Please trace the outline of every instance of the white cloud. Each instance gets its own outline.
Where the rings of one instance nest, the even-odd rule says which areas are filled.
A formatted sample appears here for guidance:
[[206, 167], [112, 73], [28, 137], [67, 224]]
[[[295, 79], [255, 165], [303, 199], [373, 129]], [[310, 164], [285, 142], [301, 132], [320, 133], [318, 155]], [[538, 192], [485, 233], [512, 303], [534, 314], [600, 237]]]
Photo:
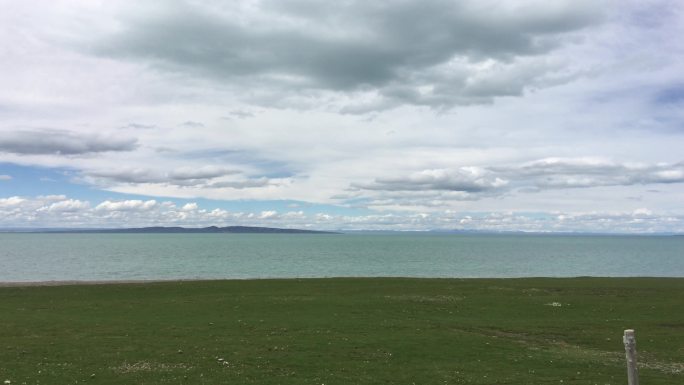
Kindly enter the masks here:
[[643, 216], [648, 217], [653, 216], [653, 212], [650, 210], [646, 208], [640, 208], [633, 211], [633, 216], [637, 217], [639, 216]]
[[139, 200], [134, 200], [112, 201], [107, 200], [97, 205], [96, 210], [101, 211], [144, 211], [149, 210], [157, 206], [156, 200], [149, 200], [145, 201]]
[[588, 187], [618, 185], [676, 183], [684, 183], [684, 163], [672, 164], [663, 163], [651, 165], [645, 164], [616, 163], [608, 160], [592, 158], [547, 158], [524, 164], [516, 169], [512, 167], [502, 167], [498, 169], [502, 172], [515, 175], [522, 178], [527, 177], [536, 178], [535, 184], [541, 188]]
[[185, 166], [173, 169], [169, 171], [147, 168], [128, 168], [124, 167], [120, 168], [101, 170], [95, 170], [87, 172], [83, 177], [85, 181], [97, 184], [126, 183], [136, 184], [153, 183], [158, 183], [185, 186], [204, 184], [219, 177], [236, 174], [237, 171], [217, 166], [206, 165], [194, 168]]
[[115, 202], [105, 201], [95, 205], [90, 202], [66, 198], [56, 201], [40, 197], [10, 197], [0, 199], [0, 227], [124, 227], [147, 226], [185, 226], [192, 227], [237, 225], [319, 229], [324, 230], [457, 230], [556, 232], [652, 233], [663, 232], [684, 232], [684, 213], [657, 211], [642, 207], [631, 211], [555, 212], [521, 212], [509, 211], [487, 212], [462, 212], [450, 210], [440, 210], [429, 212], [344, 215], [321, 212], [310, 214], [303, 211], [292, 211], [281, 214], [274, 210], [255, 212], [231, 212], [221, 209], [201, 208], [194, 203], [185, 204], [180, 210], [173, 203], [164, 202], [132, 200]]
[[[91, 202], [91, 207], [68, 214], [89, 213], [82, 223], [123, 223], [144, 211], [143, 221], [176, 223], [213, 215], [215, 220], [260, 220], [261, 211], [277, 211], [265, 202], [281, 200], [337, 205], [336, 212], [371, 212], [367, 218], [350, 217], [348, 223], [378, 227], [423, 224], [413, 213], [468, 212], [632, 212], [643, 207], [667, 218], [681, 212], [684, 177], [681, 150], [684, 146], [681, 71], [684, 55], [680, 36], [684, 35], [684, 9], [679, 2], [666, 0], [611, 2], [574, 1], [452, 2], [438, 0], [383, 3], [353, 1], [330, 5], [300, 0], [226, 3], [200, 2], [137, 2], [7, 3], [0, 15], [0, 43], [9, 60], [0, 61], [0, 156], [5, 164], [58, 172], [77, 187], [149, 197], [137, 202], [170, 198], [234, 201], [262, 201], [259, 211], [208, 209], [206, 214], [160, 204], [146, 210], [143, 203]], [[35, 211], [64, 199], [34, 199], [12, 207], [33, 210], [28, 223], [44, 220]], [[481, 227], [490, 222], [472, 214], [470, 219], [443, 217], [432, 225], [465, 221]], [[15, 178], [0, 191], [14, 196], [25, 176], [1, 169]], [[347, 223], [343, 216], [321, 213], [320, 224]], [[62, 191], [56, 176], [47, 191]], [[281, 209], [270, 221], [284, 220], [288, 214]]]
[[197, 203], [193, 203], [188, 203], [183, 206], [181, 210], [184, 211], [193, 211], [198, 209], [198, 207]]
[[367, 190], [404, 191], [413, 191], [438, 190], [468, 192], [480, 192], [500, 188], [507, 185], [508, 181], [494, 175], [488, 170], [478, 167], [461, 167], [456, 169], [431, 169], [413, 173], [407, 177], [388, 178], [386, 177], [376, 179], [374, 183], [368, 184], [357, 184], [351, 186]]
[[495, 197], [532, 194], [547, 190], [588, 189], [610, 186], [639, 186], [665, 184], [684, 184], [684, 163], [668, 164], [619, 163], [607, 160], [594, 158], [546, 158], [516, 165], [477, 167], [462, 167], [451, 169], [430, 169], [412, 173], [406, 176], [376, 178], [373, 182], [351, 184], [350, 195], [341, 195], [336, 198], [343, 202], [362, 202], [369, 207], [392, 207], [397, 210], [403, 206], [415, 208], [424, 207], [448, 207], [457, 201], [472, 201]]
[[68, 200], [64, 200], [50, 204], [49, 206], [45, 206], [45, 209], [50, 212], [74, 212], [83, 210], [89, 208], [90, 205], [89, 202], [71, 199], [66, 199]]
[[13, 179], [12, 176], [8, 175], [1, 174], [0, 177], [0, 181], [8, 181]]
[[0, 198], [0, 207], [8, 207], [17, 206], [26, 201], [24, 198], [21, 198], [17, 196], [13, 196], [13, 197], [4, 198]]
[[231, 213], [225, 210], [221, 209], [214, 209], [209, 212], [208, 211], [207, 217], [211, 219], [212, 220], [226, 220], [230, 218], [231, 217]]
[[283, 218], [290, 219], [303, 219], [307, 217], [304, 211], [290, 211], [283, 214]]
[[274, 219], [279, 217], [278, 211], [270, 210], [268, 211], [263, 211], [259, 214], [258, 218], [261, 219]]

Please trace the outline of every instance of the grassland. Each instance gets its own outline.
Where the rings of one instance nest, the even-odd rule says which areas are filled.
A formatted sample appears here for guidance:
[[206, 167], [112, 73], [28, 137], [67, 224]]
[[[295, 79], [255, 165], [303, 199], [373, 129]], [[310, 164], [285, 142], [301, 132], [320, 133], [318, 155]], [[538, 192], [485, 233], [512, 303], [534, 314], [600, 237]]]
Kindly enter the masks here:
[[684, 279], [582, 279], [458, 280], [454, 279], [324, 279], [298, 280], [214, 281], [0, 288], [0, 381], [10, 380], [12, 384], [239, 384], [243, 383], [280, 384], [626, 384], [622, 330], [636, 328], [642, 384], [684, 384]]

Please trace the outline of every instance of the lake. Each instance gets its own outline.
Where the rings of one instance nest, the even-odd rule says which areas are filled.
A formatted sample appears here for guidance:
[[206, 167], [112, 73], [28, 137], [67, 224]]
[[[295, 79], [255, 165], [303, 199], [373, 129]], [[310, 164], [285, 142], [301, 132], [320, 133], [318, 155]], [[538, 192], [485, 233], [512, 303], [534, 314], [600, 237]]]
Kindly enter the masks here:
[[277, 278], [362, 276], [367, 277], [528, 277], [621, 276], [684, 277], [684, 236], [601, 236], [555, 235], [446, 234], [424, 233], [370, 234], [90, 234], [1, 233], [0, 238], [0, 278], [1, 282], [132, 280]]

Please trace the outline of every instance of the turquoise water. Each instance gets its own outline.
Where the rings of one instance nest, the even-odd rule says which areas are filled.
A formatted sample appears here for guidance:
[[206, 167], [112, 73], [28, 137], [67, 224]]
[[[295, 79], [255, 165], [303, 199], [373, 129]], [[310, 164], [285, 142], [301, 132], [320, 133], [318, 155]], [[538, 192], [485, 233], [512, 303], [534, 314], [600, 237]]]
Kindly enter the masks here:
[[639, 276], [684, 277], [684, 237], [514, 235], [384, 234], [295, 235], [289, 234], [7, 234], [0, 234], [0, 282], [83, 280], [137, 280], [293, 277], [388, 276], [421, 277], [508, 277]]

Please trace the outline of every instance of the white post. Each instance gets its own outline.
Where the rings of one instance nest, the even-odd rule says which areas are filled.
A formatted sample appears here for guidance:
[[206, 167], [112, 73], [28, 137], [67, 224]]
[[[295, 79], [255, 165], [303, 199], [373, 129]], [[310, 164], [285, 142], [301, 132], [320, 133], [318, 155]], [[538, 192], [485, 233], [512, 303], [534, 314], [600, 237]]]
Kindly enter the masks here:
[[636, 343], [634, 331], [633, 329], [629, 329], [624, 331], [623, 342], [625, 346], [626, 357], [627, 365], [628, 381], [628, 385], [639, 385], [637, 362]]

